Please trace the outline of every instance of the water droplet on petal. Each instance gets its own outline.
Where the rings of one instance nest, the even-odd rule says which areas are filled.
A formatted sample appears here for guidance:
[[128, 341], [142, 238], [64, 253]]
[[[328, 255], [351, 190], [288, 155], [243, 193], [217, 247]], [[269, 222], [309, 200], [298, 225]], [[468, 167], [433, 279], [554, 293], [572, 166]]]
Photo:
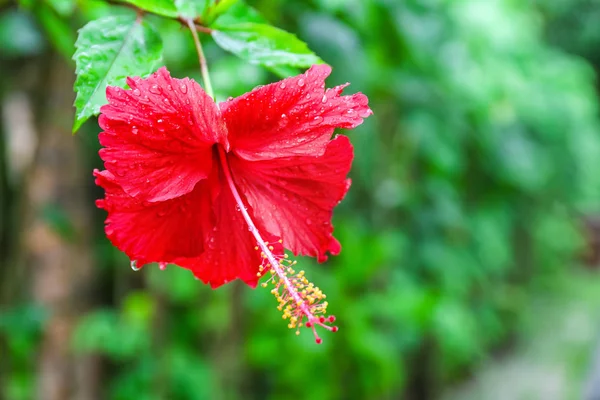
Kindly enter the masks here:
[[150, 184], [150, 180], [148, 179], [147, 178], [145, 182], [147, 183], [145, 184]]
[[160, 87], [159, 89], [158, 85], [152, 85], [149, 90], [151, 93], [156, 94], [160, 94], [161, 92]]
[[140, 96], [141, 93], [139, 89], [135, 88], [133, 91], [133, 94], [136, 96]]
[[328, 99], [327, 96], [328, 95], [323, 95], [322, 100], [321, 99], [322, 103], [326, 103]]
[[142, 268], [137, 266], [137, 260], [132, 260], [130, 264], [132, 270], [134, 271], [138, 271]]
[[303, 87], [305, 84], [305, 83], [304, 79], [300, 78], [302, 79], [299, 79], [297, 83], [299, 87]]
[[288, 125], [289, 121], [289, 120], [286, 114], [282, 114], [280, 119], [279, 122], [279, 127], [283, 128], [284, 127]]
[[281, 82], [281, 84], [279, 85], [281, 89], [285, 89], [286, 88], [286, 84], [285, 82]]
[[309, 218], [308, 217], [305, 221], [307, 225], [312, 225], [312, 220]]
[[313, 119], [312, 124], [316, 125], [322, 123], [323, 121], [323, 117], [321, 116], [315, 116]]
[[361, 111], [359, 114], [360, 117], [365, 118], [373, 114], [372, 110], [368, 109], [367, 110]]
[[132, 134], [136, 135], [138, 134], [138, 130], [134, 125], [132, 128]]
[[165, 270], [167, 266], [167, 263], [165, 262], [159, 262], [159, 269], [161, 270]]
[[167, 98], [165, 98], [164, 97], [163, 102], [168, 105], [170, 104], [170, 100]]
[[210, 249], [214, 249], [215, 247], [215, 238], [213, 237], [211, 237], [208, 242], [208, 246]]
[[233, 97], [231, 96], [229, 96], [226, 101], [232, 101], [233, 99]]
[[169, 84], [167, 87], [169, 91], [172, 91], [173, 89], [172, 85]]
[[347, 114], [354, 114], [355, 112], [355, 110], [351, 108], [352, 109], [348, 109], [347, 112]]
[[159, 119], [158, 118], [157, 123], [161, 124], [159, 123], [163, 123], [163, 119]]
[[186, 94], [188, 89], [187, 90], [187, 86], [185, 84], [181, 84], [179, 87], [180, 91], [184, 94]]
[[309, 93], [306, 94], [306, 99], [310, 99], [311, 98], [311, 94]]

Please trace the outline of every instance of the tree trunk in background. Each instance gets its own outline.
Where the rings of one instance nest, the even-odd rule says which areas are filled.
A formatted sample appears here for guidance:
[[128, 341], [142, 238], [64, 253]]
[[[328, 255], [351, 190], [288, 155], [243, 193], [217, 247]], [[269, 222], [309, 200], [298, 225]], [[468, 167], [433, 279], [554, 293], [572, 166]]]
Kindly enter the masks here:
[[71, 349], [71, 336], [78, 319], [91, 303], [93, 276], [89, 226], [91, 205], [86, 193], [87, 184], [92, 178], [83, 161], [78, 138], [72, 136], [70, 131], [73, 115], [73, 71], [63, 60], [55, 57], [48, 60], [45, 79], [45, 87], [39, 89], [37, 103], [37, 117], [39, 141], [38, 151], [25, 189], [26, 221], [24, 228], [24, 254], [32, 286], [32, 295], [35, 301], [46, 308], [48, 315], [38, 356], [38, 369], [37, 398], [47, 400], [60, 400], [71, 399], [84, 400], [100, 398], [99, 387], [99, 361], [93, 357], [74, 355]]

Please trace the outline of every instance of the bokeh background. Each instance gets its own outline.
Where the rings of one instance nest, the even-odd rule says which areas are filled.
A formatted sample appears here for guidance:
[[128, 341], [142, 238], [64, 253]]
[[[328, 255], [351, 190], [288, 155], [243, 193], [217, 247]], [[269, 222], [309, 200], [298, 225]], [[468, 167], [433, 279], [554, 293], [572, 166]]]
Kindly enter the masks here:
[[[600, 63], [600, 0], [249, 0], [273, 24], [297, 34], [334, 69], [328, 85], [352, 82], [347, 91], [367, 93], [374, 115], [349, 135], [356, 149], [351, 192], [334, 213], [335, 232], [344, 249], [324, 265], [301, 259], [308, 276], [324, 290], [341, 329], [316, 346], [311, 334], [289, 332], [269, 292], [234, 283], [214, 291], [195, 280], [188, 271], [171, 266], [161, 272], [155, 264], [133, 273], [125, 256], [110, 245], [103, 232], [104, 213], [93, 205], [103, 194], [93, 183], [92, 169], [99, 166], [96, 120], [89, 121], [76, 136], [72, 137], [74, 64], [71, 60], [77, 28], [104, 14], [132, 12], [90, 0], [0, 0], [0, 398], [10, 400], [41, 399], [445, 399], [598, 399], [600, 374], [594, 351], [600, 343], [600, 204], [600, 127], [597, 73]], [[225, 53], [203, 34], [214, 87], [221, 100], [278, 79], [267, 71]], [[190, 32], [155, 18], [165, 44], [165, 62], [175, 76], [201, 78]]]

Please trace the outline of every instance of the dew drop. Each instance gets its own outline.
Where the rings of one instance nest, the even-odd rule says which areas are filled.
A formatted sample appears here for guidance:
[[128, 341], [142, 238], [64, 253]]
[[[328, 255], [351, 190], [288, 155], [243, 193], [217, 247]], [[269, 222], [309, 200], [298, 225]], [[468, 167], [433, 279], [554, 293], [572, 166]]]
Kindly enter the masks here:
[[305, 221], [307, 225], [312, 225], [312, 220], [309, 218], [308, 217]]
[[160, 87], [159, 89], [158, 85], [152, 85], [149, 90], [151, 93], [156, 94], [160, 94], [161, 92]]
[[168, 105], [170, 104], [170, 100], [167, 98], [165, 98], [164, 97], [163, 102]]
[[312, 122], [313, 125], [315, 125], [319, 124], [323, 122], [323, 117], [321, 116], [315, 116]]
[[138, 271], [142, 268], [137, 266], [137, 260], [132, 260], [130, 264], [132, 270], [134, 271]]
[[231, 101], [234, 99], [232, 98], [234, 97], [230, 96], [225, 100], [227, 101]]
[[305, 84], [305, 83], [304, 79], [300, 78], [302, 79], [299, 79], [297, 84], [298, 84], [299, 87], [303, 87]]
[[351, 108], [352, 109], [348, 109], [347, 112], [347, 114], [354, 114], [355, 112], [355, 110]]
[[169, 91], [172, 91], [173, 89], [172, 85], [169, 84], [167, 87]]
[[158, 118], [157, 123], [161, 124], [159, 123], [163, 123], [163, 119], [159, 119]]
[[166, 269], [167, 265], [167, 263], [165, 262], [159, 262], [159, 269], [164, 271]]
[[372, 110], [368, 109], [367, 110], [360, 112], [359, 115], [360, 117], [365, 118], [371, 115], [372, 115]]
[[311, 94], [309, 93], [306, 94], [306, 99], [310, 99], [311, 98]]
[[187, 90], [187, 86], [185, 84], [181, 84], [179, 87], [180, 91], [184, 94], [186, 94], [188, 89]]
[[148, 179], [147, 178], [145, 182], [147, 183], [145, 184], [150, 184], [150, 180]]
[[132, 129], [132, 134], [136, 135], [138, 134], [138, 130], [136, 126], [133, 126]]
[[286, 88], [286, 84], [285, 82], [281, 82], [280, 87], [281, 89], [285, 89]]
[[321, 99], [322, 103], [326, 103], [328, 99], [327, 96], [328, 95], [323, 95], [322, 100]]
[[279, 122], [279, 126], [282, 128], [288, 125], [289, 121], [289, 120], [286, 114], [282, 114], [280, 119]]

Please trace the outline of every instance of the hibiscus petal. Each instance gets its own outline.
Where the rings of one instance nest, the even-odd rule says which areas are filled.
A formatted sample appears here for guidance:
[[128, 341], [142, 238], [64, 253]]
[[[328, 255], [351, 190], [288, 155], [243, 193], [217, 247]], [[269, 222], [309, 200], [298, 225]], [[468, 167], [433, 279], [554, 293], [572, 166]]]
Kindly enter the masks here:
[[146, 202], [130, 196], [125, 193], [111, 172], [95, 170], [96, 184], [104, 188], [106, 192], [105, 198], [97, 201], [97, 206], [104, 209], [109, 213], [105, 223], [105, 231], [107, 236], [115, 246], [125, 253], [133, 260], [144, 260], [138, 262], [138, 266], [150, 262], [172, 262], [179, 257], [198, 257], [204, 250], [205, 232], [209, 231], [214, 223], [211, 219], [211, 188], [208, 188], [208, 181], [201, 182], [189, 193], [180, 197], [162, 202]]
[[100, 143], [106, 147], [100, 150], [100, 156], [105, 162], [106, 169], [110, 171], [126, 193], [147, 201], [162, 201], [178, 197], [192, 191], [197, 182], [208, 177], [212, 166], [211, 146], [218, 142], [227, 147], [225, 129], [220, 119], [218, 107], [196, 82], [189, 79], [173, 79], [164, 67], [146, 79], [128, 78], [127, 83], [131, 89], [126, 91], [118, 87], [107, 87], [108, 104], [102, 107], [99, 123], [104, 131], [99, 135]]
[[332, 72], [328, 65], [314, 65], [304, 74], [258, 88], [248, 93], [219, 105], [229, 133], [228, 139], [234, 152], [239, 156], [247, 160], [256, 160], [305, 155], [317, 156], [322, 154], [336, 127], [353, 128], [361, 124], [364, 118], [372, 113], [368, 106], [368, 98], [360, 92], [350, 96], [339, 96], [346, 85], [325, 90], [325, 78]]
[[339, 136], [327, 145], [325, 153], [319, 157], [298, 157], [280, 158], [275, 160], [247, 161], [234, 156], [229, 158], [233, 177], [239, 189], [246, 197], [249, 204], [253, 207], [256, 220], [270, 233], [282, 238], [286, 247], [296, 254], [315, 256], [320, 263], [327, 259], [326, 252], [337, 255], [341, 248], [339, 242], [332, 236], [333, 228], [331, 221], [333, 209], [342, 199], [349, 188], [351, 182], [346, 177], [350, 169], [353, 157], [352, 145], [347, 137]]
[[[226, 183], [223, 182], [221, 191], [212, 206], [216, 216], [216, 225], [209, 231], [205, 245], [205, 252], [199, 257], [192, 260], [176, 260], [179, 265], [191, 269], [195, 276], [215, 288], [239, 278], [251, 287], [255, 287], [259, 279], [258, 273], [260, 265], [264, 265], [260, 250], [255, 249], [257, 243], [249, 228]], [[257, 227], [263, 238], [273, 249], [274, 254], [283, 254], [283, 246], [279, 243], [279, 238], [269, 234], [258, 223]], [[252, 215], [252, 209], [247, 207], [249, 214]]]

